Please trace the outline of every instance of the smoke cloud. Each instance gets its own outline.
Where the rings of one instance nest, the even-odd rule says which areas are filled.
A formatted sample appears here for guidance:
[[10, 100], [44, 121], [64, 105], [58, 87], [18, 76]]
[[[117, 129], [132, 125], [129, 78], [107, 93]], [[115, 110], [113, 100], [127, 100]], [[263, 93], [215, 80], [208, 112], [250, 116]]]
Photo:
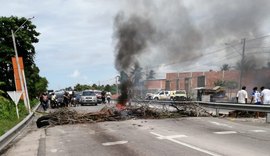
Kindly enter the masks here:
[[116, 66], [117, 70], [121, 71], [122, 70], [126, 71], [128, 69], [135, 63], [136, 63], [136, 58], [139, 54], [143, 53], [143, 51], [147, 46], [148, 41], [151, 39], [152, 35], [154, 32], [154, 30], [149, 20], [146, 19], [142, 17], [136, 16], [138, 15], [133, 15], [129, 17], [125, 17], [124, 13], [120, 13], [116, 16], [115, 21], [115, 28], [116, 30], [114, 35], [117, 40], [116, 51], [117, 51], [116, 56]]
[[[204, 53], [204, 49], [206, 49], [219, 45], [224, 47], [224, 43], [239, 42], [243, 38], [251, 38], [265, 34], [264, 29], [269, 21], [270, 9], [270, 2], [266, 0], [255, 1], [253, 0], [221, 0], [217, 1], [211, 0], [207, 1], [203, 0], [188, 0], [184, 1], [178, 0], [161, 0], [157, 1], [151, 0], [139, 0], [135, 1], [130, 1], [126, 2], [121, 13], [116, 16], [114, 28], [115, 32], [114, 37], [116, 41], [116, 49], [115, 53], [116, 57], [115, 63], [117, 70], [127, 70], [137, 62], [141, 63], [141, 66], [150, 66], [162, 64], [166, 64], [174, 62], [179, 63], [189, 61], [191, 65], [198, 60]], [[260, 45], [263, 40], [255, 42], [247, 42], [247, 52], [249, 47]], [[256, 60], [262, 61], [265, 57], [256, 56]], [[232, 53], [232, 50], [227, 50], [227, 53]], [[213, 57], [209, 56], [209, 60], [214, 59]]]

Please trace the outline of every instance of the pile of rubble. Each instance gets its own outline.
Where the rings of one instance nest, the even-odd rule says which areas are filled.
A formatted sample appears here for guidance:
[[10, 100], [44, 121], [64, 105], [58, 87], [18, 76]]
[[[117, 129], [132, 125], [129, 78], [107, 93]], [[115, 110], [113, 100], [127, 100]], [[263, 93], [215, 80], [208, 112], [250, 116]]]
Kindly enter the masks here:
[[133, 119], [151, 119], [172, 118], [176, 117], [197, 116], [208, 116], [212, 115], [208, 113], [204, 109], [195, 104], [181, 105], [171, 105], [169, 106], [175, 108], [174, 111], [170, 111], [165, 107], [161, 109], [156, 107], [152, 107], [147, 104], [134, 104], [136, 105], [122, 107], [120, 110], [118, 107], [108, 107], [106, 106], [98, 112], [83, 113], [79, 113], [74, 110], [71, 110], [67, 108], [62, 108], [39, 118], [36, 123], [38, 128], [50, 125], [50, 126], [59, 125], [69, 124], [88, 123], [108, 121], [115, 121]]

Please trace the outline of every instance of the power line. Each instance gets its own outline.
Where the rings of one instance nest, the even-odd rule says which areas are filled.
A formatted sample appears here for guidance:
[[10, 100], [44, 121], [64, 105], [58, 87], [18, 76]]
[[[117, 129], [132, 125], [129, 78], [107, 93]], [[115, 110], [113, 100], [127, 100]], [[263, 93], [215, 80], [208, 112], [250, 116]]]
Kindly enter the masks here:
[[251, 39], [245, 40], [248, 42], [261, 39], [265, 38], [270, 37], [270, 34], [266, 35], [258, 37]]
[[[202, 56], [195, 56], [197, 57], [193, 57], [189, 59], [183, 60], [185, 61], [178, 62], [180, 61], [175, 61], [173, 62], [160, 65], [156, 65], [151, 67], [152, 66], [148, 67], [151, 69], [160, 68], [161, 66], [164, 67], [176, 64], [186, 63], [185, 62], [200, 58], [200, 57], [204, 57]], [[218, 53], [218, 52], [226, 50], [228, 47], [227, 45], [226, 47], [215, 50], [210, 52], [204, 53], [203, 54], [204, 56], [207, 55]], [[265, 38], [270, 37], [270, 34], [261, 36], [251, 39], [246, 39], [245, 42], [249, 42]], [[243, 43], [235, 43], [237, 44], [229, 45], [230, 47], [242, 44]], [[248, 47], [247, 49], [249, 49]]]

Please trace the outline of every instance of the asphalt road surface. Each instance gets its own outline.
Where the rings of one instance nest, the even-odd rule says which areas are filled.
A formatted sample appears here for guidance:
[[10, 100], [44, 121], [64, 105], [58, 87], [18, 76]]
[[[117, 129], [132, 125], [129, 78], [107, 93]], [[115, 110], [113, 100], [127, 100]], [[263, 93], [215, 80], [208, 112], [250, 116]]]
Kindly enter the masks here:
[[[92, 155], [97, 156], [210, 156], [264, 156], [270, 156], [270, 125], [265, 123], [262, 119], [234, 119], [206, 117], [189, 117], [187, 118], [168, 119], [156, 120], [133, 120], [114, 122], [105, 122], [93, 124], [83, 124], [56, 126], [45, 129], [45, 128], [37, 129], [34, 124], [27, 133], [19, 139], [16, 142], [4, 155], [9, 156], [28, 155], [49, 156], [87, 156]], [[96, 110], [100, 109], [102, 105], [97, 106], [84, 106], [76, 109], [83, 109]]]

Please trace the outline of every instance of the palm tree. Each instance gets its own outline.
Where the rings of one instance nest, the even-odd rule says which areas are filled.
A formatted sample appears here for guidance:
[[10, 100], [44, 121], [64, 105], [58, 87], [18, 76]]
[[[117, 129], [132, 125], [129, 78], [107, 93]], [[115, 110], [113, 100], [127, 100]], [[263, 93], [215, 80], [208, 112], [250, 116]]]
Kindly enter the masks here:
[[143, 67], [142, 69], [138, 63], [136, 63], [133, 70], [131, 71], [131, 75], [132, 81], [134, 85], [138, 85], [139, 84], [141, 79], [142, 79], [143, 75], [143, 71], [142, 73]]
[[147, 80], [151, 79], [155, 79], [155, 74], [157, 74], [153, 71], [155, 70], [150, 70], [148, 74], [147, 73], [146, 78]]
[[227, 71], [231, 69], [231, 66], [228, 64], [223, 64], [220, 68], [221, 71]]

